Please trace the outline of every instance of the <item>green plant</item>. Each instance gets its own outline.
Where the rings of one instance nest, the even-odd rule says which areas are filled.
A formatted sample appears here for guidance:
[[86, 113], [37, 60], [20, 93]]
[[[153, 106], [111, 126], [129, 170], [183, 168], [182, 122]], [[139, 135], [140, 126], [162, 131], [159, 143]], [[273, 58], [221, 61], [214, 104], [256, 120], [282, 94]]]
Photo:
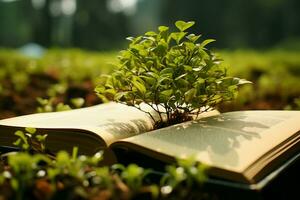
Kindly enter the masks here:
[[153, 172], [152, 170], [143, 168], [137, 165], [133, 164], [126, 166], [119, 164], [111, 166], [98, 166], [101, 160], [103, 155], [99, 152], [92, 156], [78, 155], [78, 149], [74, 147], [72, 155], [64, 151], [58, 152], [56, 156], [51, 159], [45, 154], [38, 153], [33, 155], [26, 152], [22, 152], [8, 155], [7, 167], [0, 169], [0, 192], [3, 187], [14, 192], [0, 193], [0, 198], [9, 199], [65, 199], [102, 199], [106, 200], [111, 199], [121, 199], [125, 200], [134, 199], [202, 199], [205, 193], [200, 189], [205, 180], [205, 171], [206, 167], [197, 163], [193, 159], [179, 160], [177, 164], [168, 165], [161, 180], [154, 181], [148, 178]]
[[[83, 106], [89, 106], [101, 103], [93, 91], [98, 79], [99, 75], [104, 72], [108, 73], [112, 69], [110, 64], [106, 64], [115, 58], [115, 52], [90, 52], [77, 49], [48, 49], [41, 58], [37, 59], [24, 56], [18, 50], [4, 49], [0, 49], [0, 109], [1, 113], [0, 118], [5, 118], [20, 115], [34, 113], [38, 103], [34, 101], [37, 97], [48, 98], [56, 97], [57, 101], [72, 105], [71, 98], [83, 97], [86, 101]], [[59, 108], [65, 108], [63, 105]], [[78, 103], [75, 107], [78, 107]]]
[[207, 179], [206, 174], [206, 170], [209, 168], [205, 165], [201, 164], [196, 161], [194, 157], [183, 159], [177, 159], [177, 165], [170, 165], [166, 167], [166, 172], [160, 181], [162, 195], [174, 196], [179, 199], [183, 199], [188, 196], [193, 196], [197, 198], [195, 199], [200, 199], [204, 192], [200, 190], [202, 185], [205, 181]]
[[214, 53], [206, 48], [207, 45], [215, 40], [208, 39], [198, 43], [200, 35], [188, 34], [187, 29], [194, 25], [194, 22], [177, 21], [175, 24], [178, 30], [174, 32], [169, 33], [169, 27], [163, 26], [158, 26], [158, 32], [150, 31], [141, 36], [128, 38], [130, 41], [129, 48], [120, 52], [119, 59], [119, 63], [116, 70], [110, 75], [102, 76], [103, 84], [98, 85], [95, 89], [99, 97], [105, 100], [111, 100], [124, 103], [135, 107], [150, 114], [154, 121], [154, 115], [148, 112], [140, 106], [142, 102], [151, 107], [158, 115], [160, 119], [156, 126], [162, 126], [164, 115], [167, 119], [167, 125], [188, 120], [193, 116], [197, 116], [202, 112], [212, 108], [221, 102], [230, 100], [234, 98], [236, 94], [238, 85], [250, 82], [234, 77], [228, 77], [226, 73], [226, 69], [221, 66], [221, 59], [217, 57]]
[[15, 135], [19, 137], [13, 144], [16, 146], [20, 147], [20, 149], [27, 152], [31, 150], [35, 152], [38, 152], [45, 153], [46, 149], [46, 147], [45, 142], [48, 135], [46, 134], [41, 134], [35, 133], [38, 131], [34, 128], [31, 128], [27, 127], [26, 129], [25, 127], [25, 132], [20, 130], [16, 131], [15, 134]]
[[296, 98], [294, 99], [292, 104], [290, 104], [286, 105], [284, 109], [287, 110], [300, 110], [300, 97], [298, 98]]
[[45, 99], [38, 97], [37, 100], [39, 104], [38, 108], [37, 106], [37, 111], [38, 113], [49, 112], [56, 112], [70, 110], [73, 108], [81, 108], [85, 102], [86, 101], [82, 98], [71, 98], [70, 100], [71, 106], [62, 102], [55, 102], [56, 98], [57, 97], [52, 97], [48, 99]]
[[[0, 199], [15, 199], [19, 200], [24, 199], [82, 199], [101, 199], [106, 200], [121, 199], [125, 200], [134, 199], [201, 199], [205, 193], [200, 189], [206, 178], [205, 173], [206, 167], [196, 162], [194, 158], [181, 159], [176, 163], [166, 166], [166, 171], [156, 172], [150, 169], [146, 169], [135, 164], [130, 164], [127, 166], [120, 164], [116, 164], [112, 166], [102, 166], [101, 163], [103, 156], [102, 152], [98, 152], [92, 156], [78, 155], [79, 149], [74, 147], [71, 154], [65, 151], [60, 151], [54, 156], [49, 157], [49, 155], [42, 151], [32, 153], [27, 149], [34, 149], [32, 141], [35, 134], [37, 138], [36, 128], [26, 128], [26, 132], [21, 131], [17, 132], [19, 137], [18, 145], [22, 147], [24, 151], [6, 155], [0, 159]], [[38, 146], [44, 146], [46, 136], [41, 140], [37, 140]], [[153, 174], [160, 175], [160, 177], [150, 178]], [[7, 162], [2, 161], [7, 160]]]
[[39, 163], [51, 163], [51, 160], [46, 156], [42, 154], [38, 154], [32, 155], [29, 154], [24, 152], [19, 152], [21, 153], [9, 155], [8, 158], [8, 163], [10, 167], [10, 171], [7, 170], [5, 174], [3, 172], [4, 178], [9, 179], [10, 183], [11, 186], [14, 191], [17, 191], [14, 199], [20, 200], [24, 199], [24, 196], [26, 196], [26, 191], [34, 185], [34, 181], [33, 181], [36, 177], [43, 176], [44, 173], [42, 165]]

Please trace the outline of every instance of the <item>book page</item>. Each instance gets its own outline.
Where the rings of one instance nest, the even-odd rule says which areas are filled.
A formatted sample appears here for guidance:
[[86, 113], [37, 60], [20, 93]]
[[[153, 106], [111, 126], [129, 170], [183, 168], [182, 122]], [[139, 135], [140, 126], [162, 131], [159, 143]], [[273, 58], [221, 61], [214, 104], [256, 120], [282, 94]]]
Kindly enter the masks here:
[[[27, 127], [31, 127], [43, 129], [52, 129], [65, 130], [60, 132], [60, 134], [65, 134], [68, 132], [84, 132], [86, 129], [87, 134], [92, 132], [95, 133], [103, 139], [107, 145], [117, 140], [139, 134], [153, 129], [154, 122], [149, 116], [149, 115], [135, 108], [121, 104], [115, 103], [108, 103], [99, 105], [67, 111], [48, 113], [42, 113], [23, 116], [0, 120], [0, 125], [4, 126]], [[80, 139], [84, 140], [84, 137]], [[58, 139], [59, 135], [57, 135]]]
[[114, 145], [116, 147], [119, 145], [137, 149], [141, 152], [151, 155], [151, 152], [159, 156], [159, 154], [173, 157], [185, 157], [194, 156], [199, 161], [213, 167], [238, 173], [242, 173], [258, 159], [266, 153], [296, 133], [300, 128], [300, 112], [294, 111], [241, 111], [237, 112], [231, 112], [212, 117], [184, 123], [158, 130], [153, 131], [137, 136], [126, 139]]

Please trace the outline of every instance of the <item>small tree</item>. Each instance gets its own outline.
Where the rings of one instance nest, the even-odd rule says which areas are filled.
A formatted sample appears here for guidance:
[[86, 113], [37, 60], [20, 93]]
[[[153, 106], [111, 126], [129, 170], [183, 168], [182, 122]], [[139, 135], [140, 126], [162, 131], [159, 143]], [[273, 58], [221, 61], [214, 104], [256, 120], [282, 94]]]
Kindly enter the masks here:
[[[102, 76], [103, 83], [96, 87], [96, 91], [100, 98], [104, 100], [111, 100], [133, 106], [146, 112], [139, 106], [142, 102], [153, 108], [158, 114], [160, 119], [156, 124], [156, 126], [168, 125], [185, 121], [190, 119], [194, 116], [197, 117], [200, 113], [213, 108], [223, 101], [231, 100], [236, 96], [238, 85], [250, 82], [234, 77], [228, 77], [226, 73], [226, 69], [221, 66], [221, 60], [205, 46], [216, 40], [210, 39], [205, 40], [202, 42], [197, 42], [201, 35], [189, 34], [185, 31], [195, 24], [192, 22], [176, 21], [175, 25], [179, 31], [171, 32], [168, 26], [158, 26], [158, 32], [151, 31], [135, 38], [131, 37], [127, 38], [130, 42], [128, 49], [120, 52], [118, 65], [116, 70], [110, 75]], [[154, 121], [154, 116], [150, 112], [149, 114]], [[162, 120], [166, 115], [166, 122]]]

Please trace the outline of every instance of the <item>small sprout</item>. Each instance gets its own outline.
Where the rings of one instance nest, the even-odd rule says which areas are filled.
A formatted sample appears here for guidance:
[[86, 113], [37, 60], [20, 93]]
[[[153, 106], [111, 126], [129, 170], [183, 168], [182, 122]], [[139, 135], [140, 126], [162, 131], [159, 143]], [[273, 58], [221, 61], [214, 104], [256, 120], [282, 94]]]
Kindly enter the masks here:
[[97, 165], [103, 158], [103, 151], [101, 151], [97, 152], [96, 154], [93, 154], [95, 155], [91, 157], [91, 162], [95, 165]]
[[72, 98], [71, 101], [72, 105], [76, 106], [74, 107], [76, 108], [80, 108], [84, 105], [85, 101], [83, 98]]
[[37, 107], [37, 111], [38, 113], [49, 112], [53, 112], [54, 110], [53, 105], [53, 101], [54, 99], [52, 98], [48, 99], [44, 99], [39, 97], [37, 98], [37, 102], [38, 102], [40, 106]]
[[28, 141], [31, 137], [31, 135], [29, 134], [23, 133], [25, 132], [18, 130], [20, 131], [16, 131], [15, 134], [15, 135], [19, 137], [13, 144], [14, 144], [14, 145], [19, 147], [25, 151], [28, 151], [30, 146], [28, 143]]
[[176, 24], [176, 26], [180, 31], [184, 31], [189, 28], [193, 26], [193, 25], [196, 23], [192, 21], [188, 22], [180, 21], [176, 21], [175, 26]]
[[21, 148], [21, 150], [26, 151], [32, 150], [36, 152], [44, 152], [46, 151], [46, 147], [45, 145], [47, 136], [49, 135], [45, 134], [43, 135], [38, 133], [36, 128], [28, 127], [25, 128], [25, 129], [26, 132], [24, 132], [19, 130], [15, 132], [15, 135], [19, 137], [13, 144], [16, 146]]
[[26, 127], [25, 130], [29, 133], [33, 135], [35, 132], [36, 134], [36, 128]]
[[56, 109], [57, 112], [62, 111], [72, 110], [70, 109], [72, 108], [68, 105], [62, 103], [58, 103], [60, 104], [57, 104]]

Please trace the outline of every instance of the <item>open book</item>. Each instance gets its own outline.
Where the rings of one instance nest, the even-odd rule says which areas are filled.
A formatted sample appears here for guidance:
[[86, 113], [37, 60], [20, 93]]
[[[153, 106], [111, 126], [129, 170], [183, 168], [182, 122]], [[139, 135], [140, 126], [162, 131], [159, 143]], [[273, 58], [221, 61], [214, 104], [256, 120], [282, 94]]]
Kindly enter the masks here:
[[108, 158], [136, 162], [132, 160], [127, 160], [136, 156], [123, 157], [129, 153], [143, 156], [166, 163], [174, 161], [178, 157], [186, 157], [193, 156], [200, 162], [210, 166], [209, 175], [240, 183], [251, 184], [258, 182], [275, 170], [300, 151], [300, 111], [239, 111], [220, 114], [216, 111], [211, 111], [202, 115], [199, 119], [152, 131], [154, 123], [149, 115], [135, 108], [115, 103], [109, 103], [100, 105], [63, 112], [35, 114], [0, 120], [0, 145], [11, 145], [16, 138], [13, 133], [25, 127], [34, 127], [44, 134], [48, 134], [47, 147], [51, 150], [56, 151], [62, 149], [71, 150], [73, 146], [78, 146], [81, 153], [92, 154], [100, 150], [106, 150]]

